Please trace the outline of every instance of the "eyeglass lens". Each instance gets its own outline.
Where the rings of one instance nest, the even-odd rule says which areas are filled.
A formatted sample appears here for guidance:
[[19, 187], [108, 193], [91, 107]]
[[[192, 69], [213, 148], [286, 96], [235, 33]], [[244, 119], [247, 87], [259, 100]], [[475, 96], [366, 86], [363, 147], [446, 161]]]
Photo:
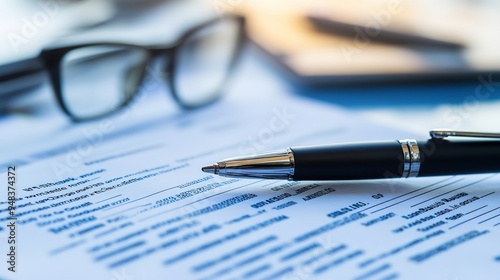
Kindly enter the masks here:
[[200, 30], [194, 34], [181, 45], [175, 57], [176, 61], [173, 76], [174, 89], [180, 102], [185, 106], [190, 107], [194, 107], [202, 105], [211, 101], [217, 97], [221, 91], [229, 71], [238, 43], [238, 26], [234, 20], [221, 20], [214, 24]]
[[132, 48], [117, 46], [92, 46], [73, 50], [66, 54], [61, 65], [61, 88], [63, 101], [68, 111], [75, 117], [81, 119], [96, 117], [110, 112], [120, 107], [135, 91], [141, 81], [146, 64], [148, 60], [148, 55], [147, 51], [137, 48]]

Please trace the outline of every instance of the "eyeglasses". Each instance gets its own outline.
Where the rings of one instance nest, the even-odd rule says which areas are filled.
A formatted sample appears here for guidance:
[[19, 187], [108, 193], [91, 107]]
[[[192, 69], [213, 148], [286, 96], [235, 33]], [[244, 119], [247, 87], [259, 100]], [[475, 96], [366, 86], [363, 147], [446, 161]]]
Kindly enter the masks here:
[[226, 16], [222, 19], [215, 19], [190, 29], [172, 45], [148, 47], [137, 45], [118, 43], [90, 43], [42, 50], [40, 57], [46, 66], [59, 106], [74, 121], [82, 121], [99, 118], [117, 111], [129, 103], [137, 93], [149, 67], [158, 58], [164, 58], [166, 62], [162, 67], [168, 74], [165, 78], [175, 100], [184, 108], [195, 108], [209, 104], [218, 98], [241, 47], [244, 37], [244, 18], [237, 16]]

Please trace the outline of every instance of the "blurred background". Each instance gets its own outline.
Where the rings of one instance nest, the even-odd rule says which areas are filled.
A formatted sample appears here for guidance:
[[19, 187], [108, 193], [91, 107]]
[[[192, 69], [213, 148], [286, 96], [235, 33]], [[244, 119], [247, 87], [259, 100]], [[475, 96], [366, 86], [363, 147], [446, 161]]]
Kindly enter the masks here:
[[500, 39], [498, 33], [500, 6], [499, 1], [482, 1], [462, 0], [453, 1], [377, 0], [366, 1], [274, 0], [135, 0], [3, 0], [0, 4], [0, 123], [9, 121], [15, 117], [25, 123], [52, 115], [55, 109], [53, 92], [47, 87], [47, 77], [37, 56], [42, 49], [52, 45], [67, 42], [93, 42], [108, 41], [127, 42], [144, 45], [173, 42], [187, 29], [210, 18], [220, 18], [233, 13], [245, 15], [250, 43], [244, 55], [259, 63], [288, 88], [290, 94], [296, 94], [342, 106], [377, 121], [422, 133], [433, 127], [500, 131], [498, 119], [500, 80]]

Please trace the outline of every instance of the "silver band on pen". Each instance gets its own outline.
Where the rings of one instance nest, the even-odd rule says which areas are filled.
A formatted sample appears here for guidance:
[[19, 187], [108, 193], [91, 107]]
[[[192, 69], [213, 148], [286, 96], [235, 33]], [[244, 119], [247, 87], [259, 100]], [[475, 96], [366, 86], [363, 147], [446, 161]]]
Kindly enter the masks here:
[[403, 155], [403, 168], [402, 177], [404, 178], [417, 177], [419, 173], [420, 169], [421, 161], [420, 153], [417, 141], [413, 139], [406, 139], [402, 140], [398, 140], [401, 146]]

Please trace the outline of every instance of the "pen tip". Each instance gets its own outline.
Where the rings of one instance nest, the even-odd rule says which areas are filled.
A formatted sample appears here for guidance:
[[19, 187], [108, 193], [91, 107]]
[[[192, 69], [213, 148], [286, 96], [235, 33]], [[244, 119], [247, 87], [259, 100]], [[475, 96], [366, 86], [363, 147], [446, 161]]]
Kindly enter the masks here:
[[218, 167], [215, 165], [209, 165], [202, 167], [202, 171], [207, 173], [216, 174], [218, 173]]

